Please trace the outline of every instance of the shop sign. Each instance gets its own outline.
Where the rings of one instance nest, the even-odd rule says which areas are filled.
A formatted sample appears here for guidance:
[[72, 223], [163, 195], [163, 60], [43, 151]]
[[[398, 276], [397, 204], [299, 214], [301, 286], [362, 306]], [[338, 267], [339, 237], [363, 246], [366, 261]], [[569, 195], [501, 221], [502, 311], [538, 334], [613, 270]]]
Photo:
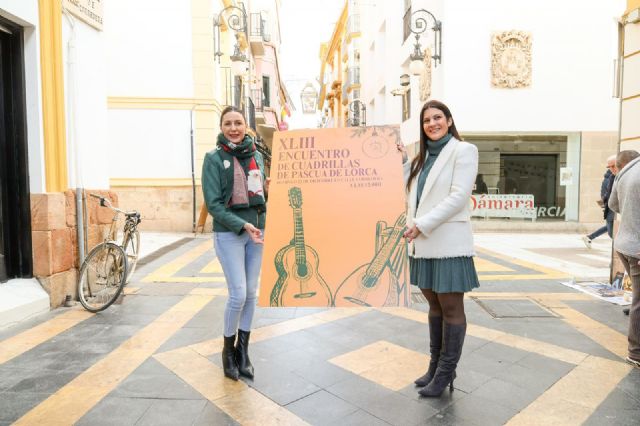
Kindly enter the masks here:
[[534, 196], [530, 194], [473, 194], [471, 198], [472, 216], [479, 217], [498, 217], [521, 218], [530, 218], [535, 220], [537, 214], [534, 202]]
[[76, 17], [100, 31], [103, 31], [103, 7], [102, 0], [63, 0], [63, 7]]
[[558, 206], [553, 206], [547, 207], [541, 206], [536, 209], [537, 211], [537, 217], [565, 217], [565, 208]]

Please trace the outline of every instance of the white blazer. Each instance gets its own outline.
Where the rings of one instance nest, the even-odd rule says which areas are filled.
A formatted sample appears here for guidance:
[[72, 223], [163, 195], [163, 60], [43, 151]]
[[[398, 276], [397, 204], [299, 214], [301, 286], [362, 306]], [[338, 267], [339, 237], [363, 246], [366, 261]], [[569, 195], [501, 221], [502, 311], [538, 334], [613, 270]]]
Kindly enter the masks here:
[[[407, 227], [415, 225], [422, 232], [409, 246], [409, 255], [415, 258], [446, 258], [464, 256], [475, 256], [471, 223], [470, 224], [471, 210], [470, 198], [478, 169], [478, 151], [475, 145], [460, 141], [452, 137], [439, 154], [428, 175], [419, 202], [417, 198], [417, 187], [418, 175], [414, 178], [408, 192]], [[405, 186], [408, 180], [411, 162], [407, 161], [404, 165]]]

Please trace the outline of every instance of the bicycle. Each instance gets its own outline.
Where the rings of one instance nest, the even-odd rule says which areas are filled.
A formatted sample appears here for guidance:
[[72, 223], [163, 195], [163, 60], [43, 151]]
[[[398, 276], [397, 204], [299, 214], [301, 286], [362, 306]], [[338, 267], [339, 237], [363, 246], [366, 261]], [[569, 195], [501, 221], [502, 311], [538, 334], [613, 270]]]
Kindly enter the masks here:
[[[89, 196], [99, 199], [101, 206], [109, 208], [115, 212], [110, 228], [103, 242], [94, 247], [82, 263], [77, 286], [79, 300], [84, 308], [91, 312], [98, 312], [107, 308], [117, 300], [134, 271], [138, 260], [140, 241], [139, 231], [137, 227], [141, 221], [140, 213], [136, 211], [127, 212], [112, 206], [111, 202], [106, 198], [93, 194]], [[125, 219], [121, 243], [117, 244], [117, 223], [119, 215], [124, 215]]]

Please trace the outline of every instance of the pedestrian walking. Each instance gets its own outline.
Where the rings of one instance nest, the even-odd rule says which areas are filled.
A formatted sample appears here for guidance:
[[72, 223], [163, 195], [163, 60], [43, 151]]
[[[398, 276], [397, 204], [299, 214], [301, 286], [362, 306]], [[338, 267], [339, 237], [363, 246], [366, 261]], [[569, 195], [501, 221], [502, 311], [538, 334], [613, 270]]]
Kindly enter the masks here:
[[626, 361], [640, 369], [640, 233], [640, 155], [637, 151], [626, 150], [619, 153], [616, 160], [616, 165], [619, 171], [615, 179], [609, 201], [609, 207], [615, 212], [621, 215], [619, 228], [614, 243], [614, 248], [622, 262], [627, 273], [631, 279], [632, 289], [632, 301], [629, 313], [628, 346], [628, 355]]
[[265, 176], [263, 158], [257, 150], [253, 139], [247, 132], [247, 121], [240, 110], [230, 106], [222, 111], [216, 148], [205, 155], [202, 172], [202, 188], [207, 209], [213, 217], [213, 235], [215, 251], [224, 272], [229, 294], [224, 313], [224, 345], [222, 356], [224, 375], [237, 381], [240, 375], [253, 379], [254, 369], [249, 358], [248, 349], [251, 327], [256, 305], [256, 293], [262, 260], [268, 183]]
[[410, 162], [402, 145], [397, 146], [403, 155], [404, 172], [408, 197], [407, 230], [404, 235], [409, 243], [411, 284], [418, 286], [429, 303], [430, 360], [427, 372], [414, 382], [420, 387], [420, 395], [428, 397], [439, 397], [448, 385], [453, 392], [453, 382], [456, 377], [456, 367], [461, 355], [467, 326], [464, 308], [464, 293], [478, 287], [479, 283], [473, 260], [475, 254], [470, 217], [469, 203], [478, 168], [478, 150], [474, 145], [461, 141], [449, 108], [441, 102], [432, 99], [423, 105], [420, 115], [420, 145], [418, 155]]
[[582, 239], [587, 248], [592, 249], [592, 240], [593, 240], [606, 232], [610, 238], [613, 238], [613, 225], [615, 214], [608, 206], [608, 201], [613, 184], [614, 179], [617, 172], [616, 163], [616, 155], [612, 155], [607, 160], [606, 169], [600, 190], [600, 200], [598, 200], [598, 204], [603, 210], [603, 214], [605, 221], [605, 225], [590, 234], [583, 236]]

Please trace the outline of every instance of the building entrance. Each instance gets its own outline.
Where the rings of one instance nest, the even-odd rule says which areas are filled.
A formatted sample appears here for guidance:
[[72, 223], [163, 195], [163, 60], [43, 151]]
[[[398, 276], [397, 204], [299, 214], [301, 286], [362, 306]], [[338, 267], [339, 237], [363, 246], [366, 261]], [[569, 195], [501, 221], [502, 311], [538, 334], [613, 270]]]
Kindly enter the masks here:
[[0, 16], [0, 282], [16, 277], [32, 277], [31, 216], [29, 194], [25, 104], [23, 31], [20, 27]]
[[502, 193], [509, 194], [530, 194], [534, 196], [535, 204], [537, 208], [544, 207], [548, 209], [556, 205], [556, 175], [558, 168], [557, 164], [558, 162], [557, 155], [519, 155], [508, 154], [500, 156], [501, 166], [503, 174], [502, 178], [498, 185]]
[[474, 195], [488, 194], [484, 197], [477, 197], [485, 200], [520, 202], [532, 202], [535, 212], [528, 210], [526, 215], [516, 208], [506, 212], [484, 211], [478, 212], [490, 217], [526, 218], [540, 220], [577, 220], [579, 189], [577, 178], [580, 174], [579, 165], [580, 139], [578, 135], [572, 134], [561, 135], [557, 134], [472, 134], [464, 136], [465, 140], [475, 144], [479, 151], [479, 167]]

